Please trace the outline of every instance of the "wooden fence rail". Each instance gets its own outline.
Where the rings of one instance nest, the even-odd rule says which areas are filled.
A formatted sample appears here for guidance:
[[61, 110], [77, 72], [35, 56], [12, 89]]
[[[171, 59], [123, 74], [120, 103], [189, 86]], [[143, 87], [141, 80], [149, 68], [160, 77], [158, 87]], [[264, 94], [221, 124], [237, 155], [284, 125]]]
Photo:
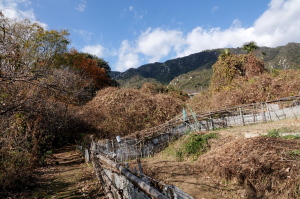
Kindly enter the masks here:
[[[192, 197], [185, 193], [181, 190], [173, 185], [167, 185], [163, 183], [159, 183], [164, 187], [161, 191], [151, 185], [151, 180], [158, 182], [157, 180], [138, 172], [133, 172], [128, 168], [123, 167], [120, 163], [118, 163], [111, 159], [107, 158], [105, 154], [102, 153], [98, 150], [96, 150], [96, 143], [92, 142], [90, 152], [90, 159], [93, 164], [97, 178], [101, 184], [106, 195], [110, 199], [118, 199], [122, 198], [127, 199], [187, 199], [193, 199]], [[139, 163], [140, 171], [142, 171], [141, 165]], [[135, 174], [138, 173], [138, 176]]]
[[242, 126], [257, 123], [276, 121], [288, 118], [296, 118], [300, 116], [300, 96], [291, 97], [260, 103], [252, 104], [236, 107], [205, 113], [190, 113], [186, 115], [181, 114], [170, 120], [158, 126], [140, 131], [118, 139], [102, 140], [98, 141], [97, 144], [98, 149], [110, 157], [120, 161], [145, 157], [149, 157], [162, 150], [167, 146], [169, 142], [174, 140], [185, 134], [188, 130], [197, 131], [203, 131], [214, 130], [220, 128], [238, 126]]
[[[85, 159], [92, 161], [96, 171], [99, 181], [106, 185], [104, 190], [109, 198], [153, 198], [171, 198], [175, 195], [178, 198], [193, 198], [176, 188], [169, 188], [173, 186], [165, 186], [166, 190], [172, 190], [170, 194], [160, 192], [154, 188], [149, 186], [147, 183], [122, 166], [117, 162], [123, 162], [127, 160], [150, 156], [162, 150], [167, 146], [169, 142], [181, 136], [189, 129], [206, 131], [224, 127], [249, 125], [250, 124], [263, 122], [276, 121], [288, 118], [296, 118], [300, 116], [300, 95], [276, 100], [269, 101], [262, 103], [258, 103], [223, 109], [206, 113], [190, 113], [186, 115], [181, 114], [170, 120], [158, 126], [133, 133], [120, 139], [105, 140], [101, 140], [96, 143], [92, 141], [91, 149], [82, 149], [86, 155], [88, 152], [92, 156]], [[134, 191], [136, 187], [144, 193], [142, 194], [138, 191]], [[127, 189], [122, 185], [126, 184], [130, 189]], [[120, 186], [116, 185], [124, 183]]]

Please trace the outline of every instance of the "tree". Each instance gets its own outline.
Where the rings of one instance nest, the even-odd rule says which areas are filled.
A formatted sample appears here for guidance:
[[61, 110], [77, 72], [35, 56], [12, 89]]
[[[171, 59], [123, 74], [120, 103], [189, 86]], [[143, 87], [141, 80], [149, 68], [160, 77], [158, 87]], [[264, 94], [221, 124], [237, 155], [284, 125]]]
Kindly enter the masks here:
[[227, 59], [225, 58], [231, 55], [230, 50], [226, 48], [226, 49], [221, 50], [221, 52], [218, 58], [218, 59], [222, 60]]
[[257, 42], [251, 41], [246, 43], [245, 43], [242, 48], [244, 50], [248, 53], [250, 53], [258, 49], [259, 48], [256, 43]]
[[[37, 23], [31, 23], [28, 19], [20, 20], [6, 18], [3, 14], [0, 17], [0, 82], [2, 95], [8, 96], [4, 98], [2, 96], [2, 101], [6, 100], [4, 104], [0, 109], [0, 115], [4, 114], [15, 109], [29, 99], [31, 92], [27, 91], [36, 88], [32, 85], [49, 90], [53, 92], [61, 92], [62, 90], [55, 86], [55, 78], [47, 78], [52, 75], [55, 68], [59, 67], [55, 60], [63, 53], [67, 51], [67, 45], [70, 43], [68, 37], [69, 33], [65, 30], [58, 31], [56, 30], [46, 30]], [[25, 85], [23, 84], [29, 84], [29, 87]], [[18, 87], [14, 89], [13, 87]]]
[[93, 90], [98, 90], [105, 87], [110, 85], [110, 78], [108, 74], [110, 70], [109, 64], [102, 59], [101, 59], [93, 55], [91, 55], [87, 53], [79, 53], [76, 49], [72, 48], [69, 53], [65, 53], [64, 58], [64, 65], [65, 65], [78, 71], [80, 75], [86, 78], [90, 78], [92, 80], [93, 84], [92, 86], [91, 84]]
[[98, 67], [101, 68], [105, 69], [107, 76], [111, 71], [111, 69], [108, 63], [109, 62], [107, 62], [101, 58], [97, 57], [96, 55], [92, 55], [88, 53], [80, 53], [86, 56], [85, 57], [96, 61]]
[[69, 80], [76, 80], [76, 83], [81, 81], [80, 76], [73, 73], [61, 67], [58, 61], [62, 54], [66, 53], [69, 42], [68, 35], [70, 34], [65, 30], [46, 30], [40, 25], [36, 23], [32, 23], [27, 19], [22, 20], [10, 19], [0, 14], [0, 133], [0, 180], [1, 184], [0, 189], [0, 198], [7, 191], [12, 190], [13, 192], [24, 187], [28, 187], [28, 182], [32, 179], [31, 172], [34, 165], [40, 161], [45, 150], [52, 146], [55, 137], [63, 136], [62, 130], [66, 125], [68, 110], [68, 104], [58, 100], [65, 96], [72, 97], [70, 90], [77, 92], [74, 81]]
[[67, 37], [69, 35], [68, 31], [64, 30], [59, 31], [55, 30], [46, 30], [37, 23], [32, 23], [27, 19], [20, 21], [9, 19], [1, 16], [0, 21], [0, 45], [1, 59], [0, 66], [2, 78], [2, 82], [6, 80], [13, 79], [14, 81], [21, 80], [30, 80], [33, 78], [47, 74], [49, 70], [54, 67], [55, 59], [62, 53], [66, 52], [69, 41]]

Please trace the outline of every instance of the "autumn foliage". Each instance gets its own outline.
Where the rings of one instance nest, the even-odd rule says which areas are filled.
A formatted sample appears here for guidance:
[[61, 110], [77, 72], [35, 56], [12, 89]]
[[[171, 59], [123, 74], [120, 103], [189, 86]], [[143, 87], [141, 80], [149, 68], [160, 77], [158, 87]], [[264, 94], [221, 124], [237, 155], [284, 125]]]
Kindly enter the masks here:
[[[108, 75], [108, 71], [109, 67], [103, 67], [108, 65], [106, 61], [99, 59], [94, 58], [85, 53], [80, 53], [75, 50], [76, 49], [71, 49], [70, 52], [66, 53], [64, 59], [65, 59], [65, 63], [66, 65], [75, 69], [78, 70], [79, 74], [84, 77], [89, 78], [91, 78], [94, 86], [94, 89], [98, 90], [106, 86], [110, 85], [110, 78]], [[100, 64], [102, 62], [103, 66], [99, 65], [99, 60], [100, 60]]]
[[[86, 123], [75, 117], [72, 104], [80, 104], [78, 99], [84, 99], [90, 96], [89, 89], [98, 90], [109, 83], [107, 72], [110, 68], [106, 62], [93, 56], [84, 56], [80, 53], [72, 52], [67, 52], [68, 38], [69, 33], [65, 30], [46, 30], [37, 23], [32, 23], [28, 20], [9, 19], [0, 14], [0, 135], [0, 198], [19, 198], [10, 195], [36, 186], [33, 176], [34, 170], [38, 165], [42, 165], [47, 151], [51, 151], [54, 147], [58, 147], [68, 143], [75, 143], [89, 128]], [[70, 57], [69, 62], [64, 62], [66, 57]]]

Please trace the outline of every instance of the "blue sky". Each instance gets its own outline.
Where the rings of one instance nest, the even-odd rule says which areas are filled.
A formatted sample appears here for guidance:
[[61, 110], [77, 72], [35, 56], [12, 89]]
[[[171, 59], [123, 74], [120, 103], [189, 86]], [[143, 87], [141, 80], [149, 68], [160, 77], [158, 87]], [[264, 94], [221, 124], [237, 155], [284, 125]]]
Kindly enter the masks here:
[[274, 47], [286, 44], [290, 42], [300, 42], [300, 0], [199, 0], [174, 0], [170, 1], [164, 0], [0, 0], [0, 8], [7, 17], [14, 18], [27, 17], [33, 21], [37, 21], [48, 29], [66, 29], [70, 31], [71, 46], [79, 51], [91, 53], [108, 61], [112, 69], [118, 71], [124, 71], [130, 68], [135, 68], [147, 63], [160, 62], [210, 49], [229, 47], [241, 47], [245, 42], [256, 41], [259, 46], [265, 46]]

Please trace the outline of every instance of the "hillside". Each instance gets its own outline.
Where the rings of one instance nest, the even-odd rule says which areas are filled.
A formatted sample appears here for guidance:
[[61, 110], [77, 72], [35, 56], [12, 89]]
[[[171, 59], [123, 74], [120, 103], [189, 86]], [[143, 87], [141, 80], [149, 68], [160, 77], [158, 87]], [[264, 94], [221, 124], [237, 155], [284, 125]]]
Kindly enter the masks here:
[[159, 62], [143, 65], [138, 68], [134, 69], [132, 68], [122, 73], [111, 73], [111, 78], [118, 80], [128, 80], [138, 75], [145, 78], [152, 78], [158, 81], [163, 84], [167, 84], [176, 77], [178, 76], [199, 68], [210, 68], [216, 61], [220, 50], [209, 50], [194, 54], [185, 57], [169, 60], [163, 63], [157, 63]]
[[210, 83], [211, 78], [213, 73], [213, 70], [211, 69], [206, 69], [202, 70], [197, 70], [191, 71], [185, 74], [179, 75], [180, 76], [174, 78], [169, 84], [173, 86], [178, 89], [182, 90], [188, 93], [195, 93], [201, 91], [199, 90], [204, 90], [208, 88]]
[[[121, 87], [126, 84], [126, 87], [141, 87], [141, 83], [142, 84], [149, 81], [144, 78], [150, 78], [151, 81], [155, 80], [163, 84], [169, 84], [173, 79], [173, 84], [175, 79], [186, 79], [178, 76], [195, 70], [200, 71], [206, 69], [210, 69], [217, 59], [222, 49], [215, 49], [213, 50], [208, 50], [193, 54], [185, 57], [169, 60], [163, 63], [154, 63], [143, 65], [135, 69], [131, 68], [124, 72], [111, 72], [110, 76], [121, 84]], [[257, 56], [264, 60], [266, 68], [283, 69], [291, 69], [300, 68], [300, 57], [298, 56], [300, 53], [300, 43], [288, 43], [287, 45], [274, 48], [262, 47], [257, 51]], [[246, 52], [239, 48], [230, 48], [230, 52], [236, 54], [243, 54]], [[139, 81], [135, 81], [137, 76], [138, 76]], [[134, 86], [131, 86], [131, 82], [134, 82]], [[192, 86], [196, 83], [192, 82]]]

